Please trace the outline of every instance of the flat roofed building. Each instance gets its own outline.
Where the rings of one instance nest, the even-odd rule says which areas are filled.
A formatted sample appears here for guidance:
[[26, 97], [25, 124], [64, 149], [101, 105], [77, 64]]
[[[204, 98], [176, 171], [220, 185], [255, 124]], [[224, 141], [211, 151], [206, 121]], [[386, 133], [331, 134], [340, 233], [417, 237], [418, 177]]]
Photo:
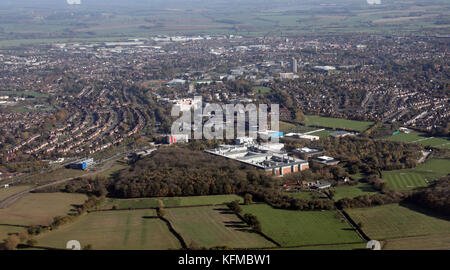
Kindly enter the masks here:
[[323, 164], [332, 166], [337, 165], [340, 161], [332, 157], [326, 156], [320, 156], [316, 158], [313, 160]]
[[323, 152], [322, 150], [307, 148], [309, 147], [304, 147], [302, 148], [298, 148], [292, 151], [297, 154], [302, 158], [305, 159], [308, 159], [314, 156], [318, 155], [323, 154]]
[[340, 137], [351, 136], [355, 136], [356, 134], [351, 132], [345, 131], [338, 131], [331, 133], [330, 136], [335, 137]]
[[218, 148], [204, 151], [214, 155], [220, 156], [238, 161], [262, 170], [271, 175], [283, 176], [283, 175], [304, 170], [309, 168], [309, 164], [307, 161], [289, 156], [284, 152], [276, 152], [268, 150], [269, 148], [259, 145], [220, 145]]

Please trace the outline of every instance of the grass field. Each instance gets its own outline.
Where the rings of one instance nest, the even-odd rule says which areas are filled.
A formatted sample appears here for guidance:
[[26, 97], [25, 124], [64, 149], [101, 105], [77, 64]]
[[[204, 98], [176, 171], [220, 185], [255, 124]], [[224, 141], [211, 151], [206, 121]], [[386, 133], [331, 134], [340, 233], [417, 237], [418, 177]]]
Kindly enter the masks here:
[[284, 132], [285, 133], [303, 133], [312, 131], [317, 129], [318, 128], [313, 128], [297, 124], [280, 121], [279, 126], [280, 131]]
[[271, 90], [271, 88], [260, 86], [256, 86], [252, 88], [255, 93], [264, 94], [269, 93]]
[[[347, 212], [356, 223], [362, 222], [363, 225], [362, 230], [372, 239], [380, 240], [394, 238], [400, 238], [412, 236], [421, 236], [425, 235], [449, 233], [450, 231], [450, 221], [433, 216], [422, 210], [417, 208], [414, 210], [397, 204], [389, 204], [391, 205], [378, 206], [369, 208], [351, 209], [346, 210]], [[422, 212], [416, 211], [417, 210], [423, 211]]]
[[382, 174], [383, 178], [387, 181], [389, 189], [400, 190], [405, 190], [414, 188], [419, 187], [428, 186], [431, 181], [450, 173], [450, 160], [444, 159], [431, 159], [426, 162], [412, 169], [397, 170], [391, 171], [383, 171]]
[[56, 230], [39, 235], [36, 239], [39, 246], [43, 246], [59, 248], [65, 248], [67, 241], [75, 239], [79, 241], [83, 247], [88, 244], [93, 245], [93, 249], [154, 249], [158, 250], [169, 249], [178, 249], [182, 247], [179, 242], [168, 229], [167, 225], [159, 219], [154, 218], [156, 215], [155, 210], [134, 210], [132, 211], [118, 211], [96, 212], [85, 215], [78, 218], [72, 223], [62, 226]]
[[306, 115], [306, 119], [305, 124], [307, 125], [324, 127], [336, 129], [343, 129], [356, 131], [360, 132], [364, 131], [370, 127], [374, 122], [363, 121], [359, 121], [351, 120], [336, 118], [325, 117], [313, 115]]
[[354, 198], [363, 195], [368, 195], [377, 193], [377, 192], [370, 184], [366, 183], [357, 183], [359, 184], [353, 186], [347, 185], [339, 186], [334, 188], [336, 192], [333, 200], [337, 201], [343, 198]]
[[129, 166], [119, 163], [117, 163], [114, 165], [109, 169], [97, 175], [99, 176], [106, 177], [108, 178], [112, 176], [117, 172], [123, 169], [129, 168]]
[[109, 198], [102, 204], [101, 209], [111, 209], [113, 205], [117, 205], [119, 209], [126, 209], [147, 208], [158, 207], [158, 199], [163, 200], [164, 206], [168, 207], [185, 206], [208, 205], [214, 205], [227, 203], [236, 200], [243, 202], [243, 198], [236, 195], [216, 195], [212, 196], [201, 196], [179, 197], [152, 198], [126, 199], [115, 199]]
[[385, 139], [392, 141], [411, 143], [415, 143], [420, 144], [424, 146], [430, 146], [438, 148], [449, 149], [450, 149], [450, 140], [449, 138], [445, 138], [427, 137], [423, 134], [415, 132], [412, 132], [408, 134], [404, 133], [400, 133], [386, 138]]
[[181, 234], [189, 246], [194, 241], [199, 247], [212, 247], [225, 246], [233, 248], [247, 248], [270, 247], [275, 245], [259, 235], [250, 231], [247, 225], [240, 220], [236, 215], [228, 210], [227, 207], [196, 207], [194, 208], [180, 208], [166, 209], [166, 217], [172, 224], [177, 232]]
[[2, 201], [8, 198], [9, 197], [26, 190], [30, 189], [33, 186], [29, 185], [20, 185], [16, 186], [12, 186], [8, 188], [0, 188], [0, 201]]
[[18, 200], [5, 209], [0, 209], [0, 224], [25, 225], [49, 225], [55, 216], [63, 216], [68, 214], [73, 207], [72, 204], [82, 204], [88, 198], [84, 195], [80, 194], [58, 193], [38, 193], [34, 194], [30, 194]]
[[8, 237], [8, 234], [13, 233], [27, 232], [25, 231], [28, 230], [24, 227], [16, 226], [10, 226], [0, 225], [0, 242]]
[[363, 242], [355, 231], [344, 221], [339, 219], [337, 211], [301, 211], [283, 210], [275, 209], [267, 205], [261, 204], [242, 207], [245, 213], [251, 213], [257, 216], [262, 225], [262, 231], [271, 237], [285, 247], [306, 245], [329, 244]]
[[440, 235], [433, 235], [413, 237], [401, 238], [395, 239], [391, 239], [384, 241], [383, 249], [390, 250], [450, 250], [450, 233]]

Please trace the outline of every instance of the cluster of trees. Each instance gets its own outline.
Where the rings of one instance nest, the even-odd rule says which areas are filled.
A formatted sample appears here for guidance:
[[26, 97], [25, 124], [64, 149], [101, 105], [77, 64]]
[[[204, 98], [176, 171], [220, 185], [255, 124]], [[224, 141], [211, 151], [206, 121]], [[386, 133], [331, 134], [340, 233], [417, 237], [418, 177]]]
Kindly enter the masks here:
[[431, 209], [437, 213], [450, 217], [450, 175], [448, 175], [436, 181], [430, 186], [422, 189], [414, 193], [406, 199], [408, 202], [412, 202], [421, 206], [425, 208]]
[[355, 198], [344, 198], [340, 200], [336, 203], [337, 207], [342, 209], [347, 208], [362, 208], [382, 205], [402, 202], [406, 197], [407, 199], [408, 194], [402, 192], [394, 191], [388, 191], [384, 193], [379, 193], [371, 195], [365, 195], [359, 196]]
[[275, 190], [262, 187], [258, 187], [248, 191], [252, 195], [255, 200], [264, 202], [270, 205], [275, 208], [294, 210], [330, 210], [335, 208], [334, 203], [330, 200], [323, 200], [319, 199], [315, 200], [306, 200], [297, 198], [293, 198], [280, 192]]
[[236, 194], [245, 193], [249, 186], [254, 185], [270, 186], [274, 184], [274, 180], [265, 174], [254, 169], [236, 162], [207, 154], [202, 152], [181, 148], [164, 148], [154, 153], [151, 157], [140, 160], [132, 165], [132, 169], [119, 172], [107, 187], [110, 196], [121, 198], [191, 196], [204, 195], [227, 194]]
[[22, 233], [16, 233], [8, 235], [8, 237], [1, 242], [0, 243], [0, 250], [13, 250], [17, 248], [20, 243], [25, 244], [28, 246], [34, 246], [37, 244], [37, 240], [33, 239], [29, 234], [25, 232], [20, 232]]
[[424, 147], [420, 145], [378, 140], [373, 140], [365, 138], [351, 136], [340, 138], [328, 137], [322, 140], [313, 142], [311, 146], [317, 148], [326, 150], [328, 154], [340, 160], [349, 168], [354, 165], [367, 174], [376, 173], [380, 170], [392, 170], [410, 168], [417, 166], [417, 162], [421, 155], [421, 151]]

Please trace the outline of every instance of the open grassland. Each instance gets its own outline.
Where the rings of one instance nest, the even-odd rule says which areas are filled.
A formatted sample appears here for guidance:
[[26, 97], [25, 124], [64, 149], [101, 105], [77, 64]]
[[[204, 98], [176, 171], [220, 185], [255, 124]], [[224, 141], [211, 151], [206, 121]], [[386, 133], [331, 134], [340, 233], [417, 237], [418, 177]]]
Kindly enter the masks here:
[[313, 115], [306, 115], [306, 119], [305, 124], [307, 125], [324, 127], [336, 129], [343, 129], [356, 131], [360, 132], [364, 131], [370, 127], [374, 122], [363, 121], [359, 121], [351, 120], [336, 118], [325, 117]]
[[450, 149], [450, 139], [446, 138], [428, 137], [421, 133], [416, 132], [412, 132], [410, 133], [401, 133], [385, 138], [386, 139], [392, 141], [420, 144], [424, 146], [428, 146], [445, 149]]
[[437, 234], [450, 233], [450, 221], [439, 218], [420, 208], [411, 208], [395, 204], [391, 204], [389, 205], [379, 206], [367, 208], [351, 209], [346, 210], [346, 211], [356, 223], [363, 223], [362, 229], [371, 239], [381, 240], [393, 238], [400, 238], [412, 236], [419, 236]]
[[307, 245], [328, 244], [349, 243], [360, 242], [362, 241], [355, 231], [343, 220], [340, 219], [336, 211], [299, 211], [275, 209], [265, 204], [243, 206], [243, 212], [253, 214], [257, 216], [262, 226], [262, 231], [283, 246], [288, 247]]
[[377, 192], [370, 184], [366, 183], [357, 183], [359, 184], [353, 186], [347, 185], [339, 186], [335, 188], [335, 195], [333, 199], [337, 201], [343, 198], [354, 198], [363, 195], [369, 195], [377, 193]]
[[21, 192], [29, 189], [33, 187], [34, 186], [28, 185], [20, 185], [16, 186], [12, 186], [8, 188], [0, 188], [0, 201], [2, 201], [12, 196]]
[[243, 202], [242, 197], [235, 195], [215, 195], [211, 196], [201, 196], [179, 197], [150, 198], [128, 199], [115, 199], [109, 198], [102, 204], [101, 209], [111, 209], [115, 205], [120, 209], [125, 209], [152, 208], [158, 206], [158, 200], [162, 200], [166, 207], [188, 206], [205, 205], [217, 205], [226, 203], [237, 200]]
[[416, 168], [400, 170], [388, 171], [383, 171], [382, 174], [383, 178], [387, 181], [389, 188], [395, 190], [405, 190], [420, 187], [428, 186], [431, 181], [450, 173], [450, 160], [446, 159], [431, 159], [426, 162], [416, 167]]
[[450, 250], [450, 233], [440, 235], [433, 235], [413, 237], [402, 238], [394, 239], [389, 239], [383, 242], [383, 249], [388, 250]]
[[265, 94], [270, 92], [271, 90], [271, 88], [267, 87], [260, 86], [256, 86], [252, 88], [255, 93], [261, 94]]
[[102, 249], [106, 250], [115, 249], [150, 249], [154, 250], [177, 249], [181, 248], [180, 243], [170, 231], [165, 223], [156, 217], [156, 210], [134, 210], [132, 211], [118, 211], [96, 212], [85, 215], [78, 218], [73, 222], [66, 225], [62, 226], [56, 230], [44, 233], [40, 235], [36, 238], [40, 246], [59, 248], [65, 248], [67, 241], [75, 239], [79, 241], [82, 246], [90, 244], [96, 249]]
[[42, 184], [52, 182], [69, 178], [80, 177], [88, 173], [88, 172], [82, 170], [78, 170], [62, 168], [58, 168], [47, 172], [29, 175], [23, 176], [25, 177], [20, 178], [21, 182], [31, 183], [36, 184]]
[[119, 171], [130, 167], [124, 164], [116, 162], [111, 168], [97, 175], [99, 176], [108, 178], [113, 176], [113, 175]]
[[[9, 234], [14, 233], [26, 232], [28, 230], [24, 227], [16, 226], [12, 226], [0, 225], [0, 242], [8, 237]], [[1, 224], [1, 220], [0, 222]]]
[[34, 194], [29, 194], [15, 202], [6, 209], [0, 209], [0, 224], [23, 225], [48, 225], [52, 222], [54, 217], [59, 216], [64, 216], [70, 213], [71, 210], [74, 209], [73, 205], [78, 205], [84, 203], [87, 198], [85, 195], [80, 194], [58, 193], [38, 193]]
[[366, 247], [366, 243], [351, 243], [353, 244], [326, 245], [317, 245], [300, 247], [288, 248], [281, 248], [277, 250], [346, 250], [365, 249]]
[[188, 246], [194, 243], [199, 246], [209, 248], [213, 247], [226, 246], [232, 248], [250, 248], [271, 247], [275, 245], [261, 236], [249, 230], [248, 226], [226, 207], [209, 207], [181, 208], [166, 209], [166, 217], [172, 224], [177, 232], [181, 234]]

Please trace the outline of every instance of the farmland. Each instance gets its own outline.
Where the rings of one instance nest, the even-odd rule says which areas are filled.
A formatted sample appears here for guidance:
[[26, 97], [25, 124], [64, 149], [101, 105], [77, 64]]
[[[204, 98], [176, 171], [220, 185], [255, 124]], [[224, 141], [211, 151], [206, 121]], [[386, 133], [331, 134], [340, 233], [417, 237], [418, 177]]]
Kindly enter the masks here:
[[23, 225], [49, 225], [55, 216], [63, 216], [68, 214], [72, 208], [72, 204], [81, 204], [88, 198], [84, 195], [79, 194], [57, 193], [37, 193], [35, 194], [30, 194], [20, 199], [7, 208], [5, 209], [0, 209], [0, 219], [2, 224]]
[[236, 200], [243, 201], [243, 199], [236, 195], [217, 195], [213, 196], [203, 196], [181, 197], [150, 198], [130, 199], [115, 199], [109, 198], [102, 204], [101, 209], [111, 209], [115, 205], [120, 209], [126, 209], [153, 208], [158, 206], [158, 200], [162, 200], [165, 207], [187, 206], [206, 205], [217, 205], [222, 204]]
[[343, 198], [354, 198], [363, 195], [369, 195], [377, 193], [377, 192], [370, 184], [366, 183], [357, 183], [359, 184], [353, 186], [347, 185], [339, 186], [335, 188], [336, 194], [335, 192], [334, 200], [338, 201], [339, 200]]
[[63, 226], [54, 231], [48, 232], [40, 235], [36, 238], [41, 246], [60, 248], [65, 248], [66, 242], [73, 239], [77, 239], [82, 246], [90, 244], [96, 249], [154, 249], [158, 250], [163, 249], [178, 249], [181, 247], [179, 242], [170, 232], [166, 224], [162, 221], [156, 218], [156, 214], [154, 210], [136, 210], [132, 211], [116, 211], [96, 212], [85, 215], [78, 218], [73, 222]]
[[250, 231], [247, 225], [240, 220], [235, 214], [231, 212], [225, 207], [196, 207], [192, 208], [180, 208], [166, 209], [167, 216], [166, 217], [173, 225], [176, 231], [182, 235], [188, 245], [195, 243], [201, 247], [209, 247], [225, 246], [233, 248], [247, 248], [270, 247], [275, 245], [259, 235]]
[[301, 211], [283, 210], [275, 209], [267, 205], [258, 205], [243, 206], [243, 212], [256, 215], [261, 223], [263, 232], [285, 247], [290, 247], [306, 245], [349, 243], [361, 242], [362, 241], [357, 234], [346, 222], [340, 219], [336, 211]]
[[418, 236], [448, 233], [450, 230], [450, 221], [436, 217], [424, 210], [416, 208], [412, 209], [407, 207], [396, 204], [389, 204], [391, 205], [378, 206], [369, 208], [353, 209], [346, 210], [353, 220], [357, 223], [361, 222], [363, 224], [362, 229], [370, 238], [380, 240], [395, 238], [401, 238], [413, 236]]
[[428, 137], [421, 133], [416, 132], [412, 132], [410, 133], [399, 133], [386, 138], [385, 139], [392, 141], [420, 144], [424, 146], [429, 146], [433, 147], [446, 149], [450, 149], [450, 141], [448, 138], [444, 138]]
[[403, 190], [410, 189], [417, 187], [421, 187], [428, 186], [431, 181], [450, 173], [450, 160], [444, 159], [430, 159], [425, 163], [418, 166], [416, 168], [400, 170], [388, 171], [382, 171], [383, 178], [387, 181], [389, 189], [399, 190]]
[[313, 115], [306, 115], [306, 119], [305, 124], [311, 126], [316, 126], [337, 129], [342, 129], [356, 131], [360, 132], [364, 131], [370, 127], [374, 122], [363, 121], [359, 121], [351, 120], [336, 118], [325, 117]]
[[[210, 1], [206, 6], [198, 2], [170, 1], [149, 1], [145, 3], [134, 1], [109, 3], [102, 8], [101, 4], [84, 3], [73, 10], [69, 11], [64, 3], [41, 3], [40, 9], [30, 3], [35, 10], [35, 16], [42, 16], [42, 20], [36, 21], [29, 11], [13, 4], [4, 6], [9, 11], [2, 14], [6, 17], [22, 18], [19, 20], [6, 20], [2, 25], [3, 34], [0, 46], [12, 46], [21, 44], [89, 40], [101, 41], [113, 38], [134, 38], [146, 35], [185, 33], [190, 34], [230, 34], [252, 36], [277, 35], [282, 32], [288, 35], [317, 33], [328, 34], [331, 28], [335, 33], [357, 32], [362, 33], [392, 33], [413, 32], [420, 33], [432, 31], [438, 33], [447, 33], [449, 25], [440, 23], [440, 18], [448, 15], [448, 10], [442, 7], [444, 1], [436, 0], [420, 3], [410, 0], [401, 3], [391, 2], [374, 7], [363, 1], [334, 1], [332, 6], [326, 1], [320, 1], [320, 7], [316, 1], [307, 0], [300, 3], [289, 1], [270, 1], [263, 3], [254, 0], [246, 2], [235, 0], [231, 1]], [[45, 13], [39, 12], [43, 7], [52, 8], [56, 15], [47, 17]], [[13, 34], [14, 39], [5, 39]], [[66, 36], [70, 33], [70, 39]], [[128, 4], [125, 8], [124, 3]]]
[[450, 250], [450, 233], [441, 235], [433, 235], [412, 237], [393, 239], [391, 239], [384, 241], [383, 249], [390, 250]]

